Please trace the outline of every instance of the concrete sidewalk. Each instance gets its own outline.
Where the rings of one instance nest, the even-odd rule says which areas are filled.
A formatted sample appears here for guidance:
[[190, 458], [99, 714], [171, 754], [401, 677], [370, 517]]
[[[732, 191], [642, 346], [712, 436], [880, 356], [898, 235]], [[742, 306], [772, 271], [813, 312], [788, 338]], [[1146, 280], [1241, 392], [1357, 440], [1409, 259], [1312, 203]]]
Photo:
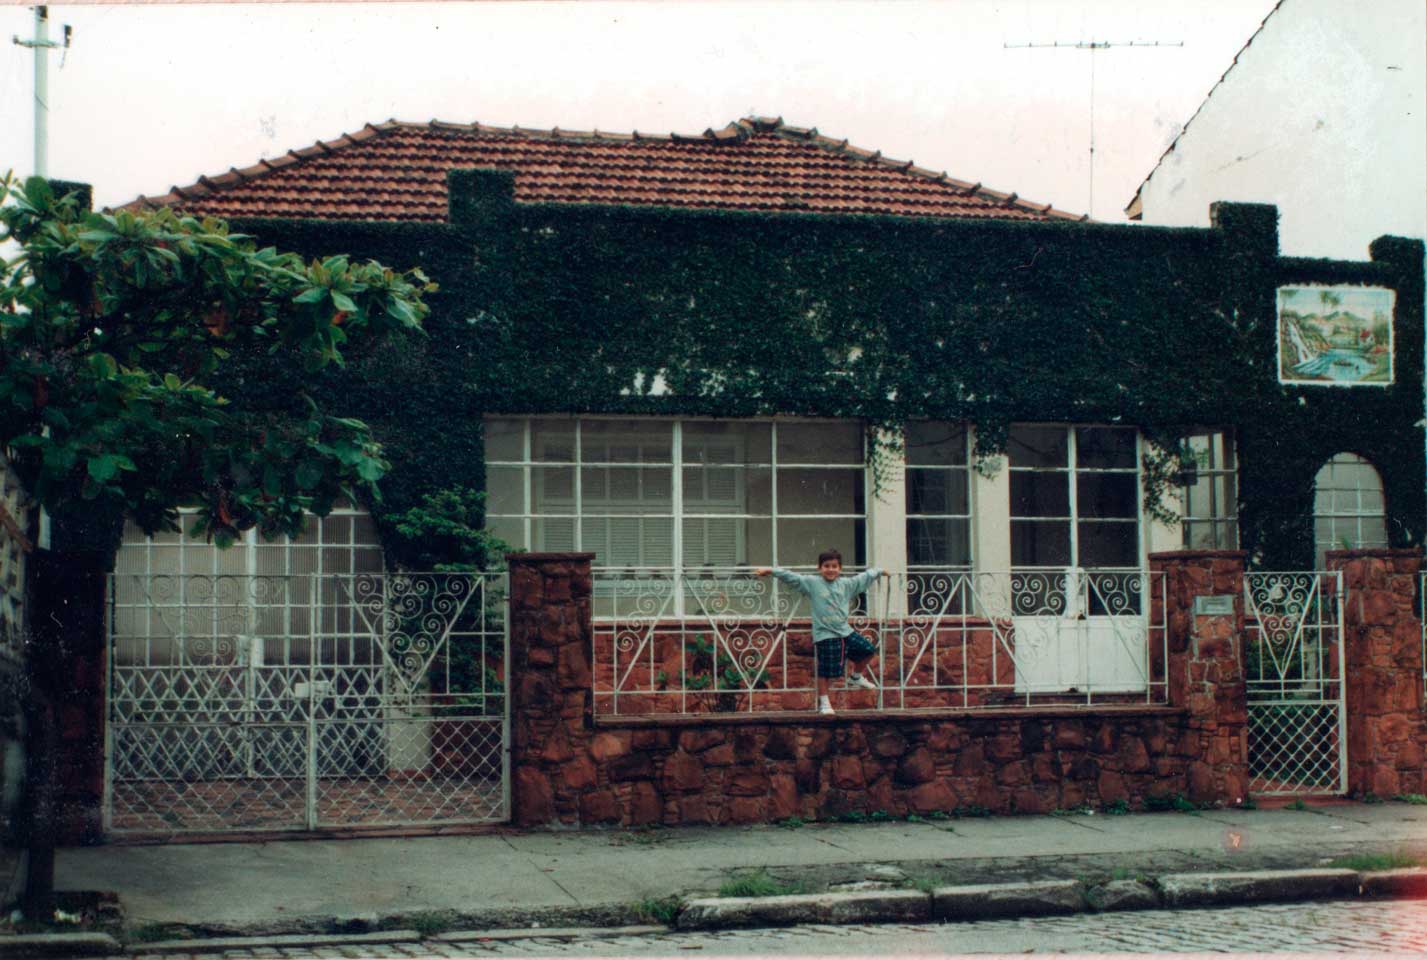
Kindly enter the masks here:
[[1312, 805], [1306, 810], [1216, 810], [1191, 813], [1085, 814], [874, 823], [562, 832], [507, 831], [475, 836], [72, 848], [58, 854], [59, 888], [117, 892], [130, 929], [160, 926], [202, 935], [313, 932], [395, 926], [422, 915], [439, 914], [446, 923], [472, 928], [636, 923], [640, 904], [660, 897], [714, 895], [728, 877], [761, 869], [781, 880], [799, 881], [807, 891], [855, 889], [871, 877], [912, 886], [1065, 879], [1101, 880], [1184, 872], [1316, 867], [1344, 854], [1399, 853], [1427, 858], [1427, 806], [1393, 803]]

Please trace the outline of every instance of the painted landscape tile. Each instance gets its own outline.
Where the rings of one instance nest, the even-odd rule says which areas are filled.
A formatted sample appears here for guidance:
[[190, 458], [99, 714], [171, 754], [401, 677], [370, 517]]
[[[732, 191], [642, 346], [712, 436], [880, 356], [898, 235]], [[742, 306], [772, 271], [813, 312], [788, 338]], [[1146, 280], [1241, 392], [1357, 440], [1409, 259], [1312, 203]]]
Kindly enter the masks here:
[[1277, 289], [1279, 381], [1286, 384], [1352, 385], [1387, 385], [1393, 382], [1392, 320], [1395, 294], [1390, 289], [1358, 286], [1288, 286]]

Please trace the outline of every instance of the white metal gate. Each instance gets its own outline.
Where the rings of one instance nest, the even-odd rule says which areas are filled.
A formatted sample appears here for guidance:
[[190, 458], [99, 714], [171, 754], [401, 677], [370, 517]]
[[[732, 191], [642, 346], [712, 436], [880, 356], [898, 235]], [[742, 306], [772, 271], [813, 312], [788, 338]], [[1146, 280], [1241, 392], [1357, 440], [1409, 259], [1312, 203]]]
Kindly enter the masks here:
[[365, 826], [448, 825], [506, 820], [509, 812], [506, 577], [495, 573], [371, 574], [326, 576], [113, 575], [109, 586], [108, 710], [104, 815], [107, 833], [154, 834], [297, 830]]
[[1345, 794], [1347, 787], [1346, 738], [1343, 673], [1342, 571], [1327, 572], [1247, 573], [1244, 581], [1246, 633], [1243, 655], [1248, 703], [1247, 744], [1251, 794], [1263, 795]]

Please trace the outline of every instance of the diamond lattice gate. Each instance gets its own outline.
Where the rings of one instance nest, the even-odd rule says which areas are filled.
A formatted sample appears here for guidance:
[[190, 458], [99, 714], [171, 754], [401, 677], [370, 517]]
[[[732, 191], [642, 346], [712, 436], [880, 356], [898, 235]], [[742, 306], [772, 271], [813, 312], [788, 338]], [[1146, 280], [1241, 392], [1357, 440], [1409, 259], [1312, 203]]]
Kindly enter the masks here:
[[1337, 794], [1346, 792], [1347, 778], [1343, 667], [1342, 572], [1249, 573], [1244, 576], [1246, 637], [1243, 651], [1247, 696], [1247, 746], [1251, 793], [1259, 795]]
[[106, 734], [105, 826], [111, 834], [178, 834], [463, 824], [508, 819], [508, 715], [505, 687], [508, 643], [505, 574], [433, 574], [359, 574], [321, 577], [114, 575], [109, 590], [109, 710]]

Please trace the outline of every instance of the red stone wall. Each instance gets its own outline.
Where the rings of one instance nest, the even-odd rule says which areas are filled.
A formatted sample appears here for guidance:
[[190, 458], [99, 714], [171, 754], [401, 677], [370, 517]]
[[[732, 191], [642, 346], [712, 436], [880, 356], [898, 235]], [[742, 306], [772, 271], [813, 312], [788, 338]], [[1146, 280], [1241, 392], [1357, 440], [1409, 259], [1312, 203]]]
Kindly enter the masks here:
[[[824, 818], [855, 811], [902, 815], [980, 807], [998, 813], [1047, 811], [1089, 804], [1095, 807], [1184, 793], [1202, 800], [1237, 801], [1243, 794], [1243, 702], [1235, 638], [1222, 635], [1236, 626], [1174, 620], [1180, 627], [1170, 650], [1171, 674], [1182, 673], [1171, 706], [1129, 705], [1095, 708], [945, 710], [936, 714], [695, 716], [679, 718], [593, 719], [591, 654], [596, 641], [590, 615], [589, 554], [511, 555], [512, 619], [513, 820], [518, 824], [714, 824], [776, 821], [787, 817]], [[1174, 578], [1170, 615], [1204, 583], [1218, 590], [1242, 557], [1160, 560], [1158, 567]]]
[[[1237, 804], [1248, 797], [1247, 734], [1247, 709], [1241, 650], [1244, 633], [1243, 583], [1245, 554], [1241, 551], [1183, 551], [1150, 556], [1151, 571], [1163, 572], [1166, 579], [1166, 615], [1170, 703], [1187, 710], [1181, 753], [1189, 758], [1186, 795], [1193, 801]], [[1193, 609], [1195, 596], [1234, 596], [1234, 614], [1225, 616], [1194, 616]]]
[[1345, 684], [1349, 793], [1356, 795], [1373, 794], [1381, 797], [1424, 792], [1423, 746], [1427, 741], [1427, 726], [1423, 714], [1422, 637], [1420, 620], [1415, 608], [1422, 554], [1414, 550], [1329, 551], [1328, 568], [1343, 571], [1345, 598], [1344, 608]]

